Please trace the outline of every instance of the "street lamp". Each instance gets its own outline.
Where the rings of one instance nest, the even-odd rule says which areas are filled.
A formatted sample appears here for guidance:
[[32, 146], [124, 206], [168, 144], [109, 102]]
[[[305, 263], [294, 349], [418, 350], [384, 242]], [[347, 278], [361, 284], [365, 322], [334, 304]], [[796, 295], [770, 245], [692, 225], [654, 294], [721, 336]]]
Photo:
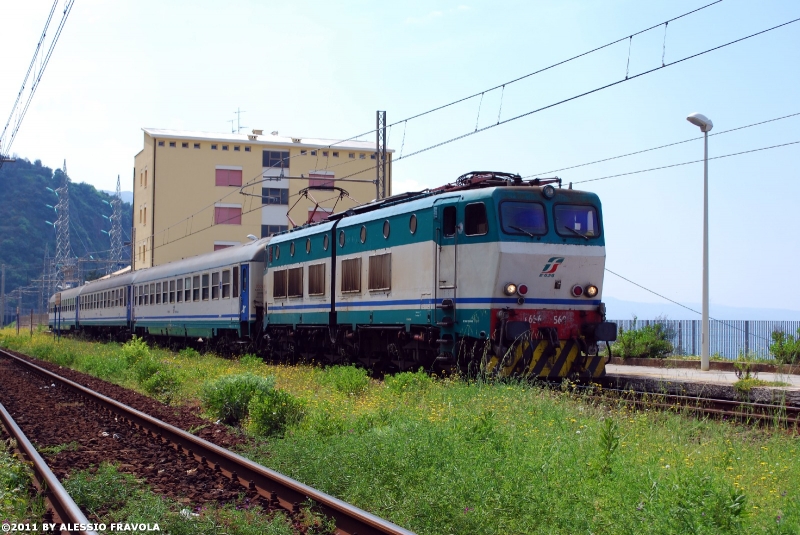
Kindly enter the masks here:
[[709, 371], [710, 342], [709, 331], [709, 262], [708, 239], [708, 133], [713, 127], [712, 121], [700, 113], [692, 113], [686, 118], [689, 122], [699, 127], [704, 134], [704, 203], [703, 226], [703, 268], [702, 297], [702, 338], [701, 361], [701, 371]]

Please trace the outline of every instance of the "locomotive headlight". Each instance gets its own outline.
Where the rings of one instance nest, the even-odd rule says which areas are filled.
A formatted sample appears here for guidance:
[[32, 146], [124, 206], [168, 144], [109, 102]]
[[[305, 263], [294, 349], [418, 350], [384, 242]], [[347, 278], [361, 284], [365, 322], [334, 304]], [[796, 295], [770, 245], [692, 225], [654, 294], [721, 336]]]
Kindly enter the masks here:
[[509, 296], [510, 296], [514, 295], [517, 291], [517, 285], [513, 283], [507, 283], [504, 288], [504, 293]]
[[542, 192], [543, 196], [547, 199], [551, 199], [554, 197], [555, 193], [555, 188], [551, 185], [546, 185], [542, 190]]
[[590, 298], [591, 298], [595, 297], [598, 293], [598, 289], [596, 286], [592, 285], [588, 285], [585, 289], [585, 295]]

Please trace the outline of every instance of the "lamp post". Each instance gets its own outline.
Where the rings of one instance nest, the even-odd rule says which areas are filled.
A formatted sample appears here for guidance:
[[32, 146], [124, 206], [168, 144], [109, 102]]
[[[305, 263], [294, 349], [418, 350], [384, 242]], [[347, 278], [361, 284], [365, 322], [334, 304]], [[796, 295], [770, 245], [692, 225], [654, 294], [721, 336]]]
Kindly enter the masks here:
[[702, 338], [701, 361], [701, 371], [709, 371], [710, 344], [709, 329], [709, 262], [708, 239], [708, 133], [713, 127], [712, 121], [700, 113], [692, 113], [686, 118], [689, 122], [699, 127], [704, 134], [704, 198], [703, 221], [703, 268], [702, 297]]

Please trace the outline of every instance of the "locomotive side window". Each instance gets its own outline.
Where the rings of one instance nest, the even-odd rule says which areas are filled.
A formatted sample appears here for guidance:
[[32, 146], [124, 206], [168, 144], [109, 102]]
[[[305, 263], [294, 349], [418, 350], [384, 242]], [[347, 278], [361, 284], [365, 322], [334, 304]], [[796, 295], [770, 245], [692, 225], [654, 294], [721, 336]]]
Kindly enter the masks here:
[[488, 223], [485, 204], [481, 202], [467, 205], [465, 209], [465, 234], [469, 236], [476, 235], [485, 235], [488, 231]]
[[302, 266], [297, 268], [292, 268], [288, 270], [288, 297], [303, 297], [303, 270]]
[[547, 230], [545, 211], [542, 204], [532, 202], [512, 201], [505, 201], [500, 204], [500, 212], [501, 226], [504, 233], [514, 235], [523, 235], [534, 236], [546, 234]]
[[220, 272], [213, 272], [211, 275], [211, 296], [213, 300], [219, 299], [220, 289], [219, 285], [220, 285]]
[[207, 301], [209, 298], [209, 275], [209, 273], [202, 274], [202, 300]]
[[386, 290], [391, 290], [391, 252], [385, 254], [369, 256], [369, 272], [368, 289], [371, 291]]
[[287, 270], [277, 270], [273, 271], [273, 298], [286, 298], [287, 294]]
[[176, 282], [176, 301], [179, 303], [183, 302], [183, 278], [179, 278]]
[[221, 278], [222, 282], [222, 299], [226, 299], [230, 298], [230, 270], [223, 270]]
[[308, 294], [314, 296], [325, 295], [325, 266], [324, 262], [319, 264], [309, 265]]
[[341, 267], [341, 293], [356, 293], [361, 291], [361, 258], [354, 258], [350, 259], [342, 260]]
[[233, 293], [232, 298], [239, 298], [239, 266], [234, 266], [233, 271]]
[[187, 276], [184, 280], [184, 301], [187, 302], [191, 301], [191, 278]]
[[556, 205], [554, 208], [556, 231], [558, 234], [566, 237], [580, 237], [586, 239], [595, 238], [600, 235], [600, 231], [595, 207], [588, 205]]
[[415, 234], [417, 229], [417, 218], [415, 214], [410, 215], [409, 224], [409, 229], [411, 234]]
[[443, 211], [443, 233], [445, 237], [451, 237], [455, 235], [456, 231], [456, 206], [446, 206]]
[[200, 300], [200, 275], [196, 275], [192, 277], [192, 300], [196, 302]]

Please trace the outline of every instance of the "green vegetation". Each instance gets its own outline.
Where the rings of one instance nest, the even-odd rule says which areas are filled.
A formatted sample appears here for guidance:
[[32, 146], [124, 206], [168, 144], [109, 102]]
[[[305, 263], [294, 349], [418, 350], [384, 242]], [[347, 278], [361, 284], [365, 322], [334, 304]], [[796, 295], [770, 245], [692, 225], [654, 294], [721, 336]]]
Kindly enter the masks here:
[[274, 387], [275, 381], [274, 377], [261, 377], [247, 372], [242, 374], [224, 376], [216, 380], [205, 383], [201, 396], [204, 407], [215, 417], [228, 424], [237, 425], [248, 416], [248, 407], [255, 395], [267, 395], [271, 393]]
[[637, 328], [637, 318], [634, 316], [632, 329], [626, 331], [620, 326], [617, 340], [613, 345], [612, 353], [616, 356], [623, 358], [664, 358], [673, 352], [673, 346], [670, 340], [672, 335], [662, 323], [655, 323]]
[[770, 346], [770, 351], [779, 363], [788, 364], [793, 364], [800, 363], [800, 328], [797, 331], [797, 338], [781, 331], [774, 331], [771, 335], [773, 342]]
[[36, 448], [40, 455], [57, 455], [64, 451], [69, 451], [73, 452], [78, 450], [80, 446], [78, 442], [72, 441], [73, 442], [53, 446], [39, 447]]
[[257, 506], [251, 506], [245, 501], [239, 507], [229, 506], [218, 508], [200, 508], [193, 510], [152, 493], [146, 485], [129, 474], [119, 472], [114, 465], [103, 464], [97, 468], [72, 473], [64, 483], [64, 487], [80, 507], [88, 512], [91, 520], [110, 524], [115, 522], [159, 524], [160, 532], [175, 535], [205, 535], [213, 533], [224, 533], [232, 535], [291, 535], [295, 533], [286, 517], [281, 514], [267, 515]]
[[[800, 438], [779, 431], [701, 419], [678, 413], [599, 405], [569, 387], [546, 389], [523, 382], [466, 382], [456, 379], [434, 379], [421, 372], [399, 374], [380, 382], [352, 378], [365, 375], [357, 369], [267, 365], [249, 357], [234, 362], [207, 355], [186, 356], [150, 348], [150, 355], [173, 369], [179, 379], [171, 402], [197, 402], [205, 388], [224, 377], [250, 374], [272, 385], [249, 399], [239, 422], [255, 438], [241, 452], [269, 467], [422, 534], [588, 533], [603, 534], [630, 533], [800, 533]], [[68, 339], [57, 343], [41, 335], [16, 337], [8, 328], [0, 334], [0, 344], [31, 354], [35, 351], [53, 362], [69, 355], [78, 370], [99, 358], [120, 359], [123, 346], [94, 344]], [[99, 369], [121, 384], [144, 390], [124, 363], [120, 373], [114, 364]], [[274, 405], [271, 396], [286, 405]]]
[[32, 495], [33, 487], [33, 474], [29, 466], [21, 461], [9, 451], [16, 447], [12, 438], [0, 443], [0, 520], [9, 520], [17, 522], [31, 522], [40, 521], [45, 510], [45, 506], [43, 497]]
[[[12, 163], [5, 163], [0, 170], [0, 183], [2, 187], [0, 198], [0, 263], [6, 265], [6, 292], [9, 293], [18, 287], [29, 284], [29, 280], [40, 276], [46, 247], [51, 258], [55, 256], [55, 231], [45, 221], [56, 222], [57, 214], [46, 205], [55, 206], [58, 201], [57, 197], [45, 188], [57, 189], [61, 184], [64, 175], [61, 170], [53, 170], [43, 165], [38, 160], [32, 163], [24, 158]], [[70, 217], [72, 246], [75, 256], [88, 256], [89, 252], [109, 250], [110, 245], [109, 236], [99, 231], [109, 229], [109, 225], [102, 215], [110, 216], [112, 209], [102, 201], [110, 201], [111, 197], [88, 184], [78, 183], [73, 175], [70, 187]], [[123, 202], [122, 229], [131, 229], [132, 219], [132, 206]], [[105, 272], [97, 272], [98, 277]]]

